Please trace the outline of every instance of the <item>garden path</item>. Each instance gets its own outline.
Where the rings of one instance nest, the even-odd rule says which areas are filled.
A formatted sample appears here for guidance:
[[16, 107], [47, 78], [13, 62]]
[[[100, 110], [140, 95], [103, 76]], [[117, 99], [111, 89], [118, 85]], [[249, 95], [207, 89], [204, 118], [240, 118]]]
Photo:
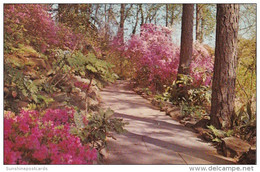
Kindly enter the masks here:
[[128, 132], [120, 135], [114, 134], [117, 140], [114, 140], [110, 138], [108, 140], [107, 154], [104, 163], [107, 164], [234, 164], [232, 160], [217, 154], [216, 149], [209, 143], [207, 143], [200, 139], [197, 134], [193, 132], [193, 130], [182, 125], [178, 122], [165, 115], [165, 112], [161, 112], [157, 109], [147, 100], [138, 95], [130, 89], [127, 81], [118, 81], [114, 84], [112, 84], [103, 89], [101, 93], [103, 107], [107, 108], [109, 107], [115, 111], [115, 117], [122, 118], [130, 124], [126, 126]]

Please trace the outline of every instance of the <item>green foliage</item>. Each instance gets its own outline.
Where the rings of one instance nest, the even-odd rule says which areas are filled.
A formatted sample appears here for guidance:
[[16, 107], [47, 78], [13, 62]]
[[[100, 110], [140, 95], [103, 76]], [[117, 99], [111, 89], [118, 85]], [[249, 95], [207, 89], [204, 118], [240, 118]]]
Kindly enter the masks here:
[[249, 140], [255, 136], [256, 136], [256, 38], [250, 39], [246, 39], [240, 38], [238, 46], [238, 65], [237, 69], [236, 92], [237, 101], [236, 102], [235, 114], [233, 122], [234, 129], [236, 134], [239, 134], [242, 139]]
[[98, 59], [93, 53], [88, 54], [87, 56], [80, 52], [81, 51], [76, 51], [75, 53], [71, 54], [67, 51], [58, 50], [57, 53], [57, 61], [55, 65], [58, 68], [56, 69], [63, 68], [66, 72], [66, 68], [68, 70], [72, 69], [73, 72], [77, 75], [79, 75], [83, 77], [89, 77], [90, 75], [94, 75], [94, 78], [99, 81], [108, 82], [112, 82], [116, 79], [114, 74], [112, 71], [112, 65], [109, 63], [103, 60]]
[[212, 142], [219, 143], [223, 142], [222, 141], [221, 139], [225, 137], [228, 137], [233, 135], [234, 133], [234, 131], [232, 130], [225, 131], [217, 129], [212, 125], [208, 126], [207, 126], [210, 131], [211, 137]]
[[52, 98], [42, 92], [47, 79], [46, 75], [46, 68], [45, 70], [46, 65], [45, 60], [48, 58], [42, 54], [37, 52], [33, 47], [20, 44], [16, 47], [10, 47], [11, 53], [9, 54], [5, 54], [4, 73], [5, 82], [4, 84], [6, 89], [5, 96], [5, 109], [11, 110], [17, 112], [18, 112], [21, 107], [17, 107], [17, 104], [12, 102], [17, 102], [22, 101], [31, 104], [31, 109], [42, 108], [46, 108], [49, 104], [53, 102]]
[[6, 102], [7, 107], [4, 108], [17, 112], [18, 110], [12, 102], [16, 99], [28, 100], [29, 102], [38, 104], [41, 107], [47, 106], [53, 100], [40, 94], [39, 92], [41, 89], [41, 87], [37, 86], [31, 79], [26, 76], [19, 70], [13, 67], [8, 63], [5, 63], [4, 68], [5, 66], [5, 71], [4, 75], [5, 81], [5, 85], [9, 92], [14, 92], [18, 95], [17, 96], [13, 95], [5, 95], [5, 97], [10, 97], [5, 100], [11, 102]]
[[190, 116], [197, 119], [202, 119], [202, 117], [208, 114], [206, 110], [205, 111], [205, 107], [199, 105], [193, 106], [195, 105], [190, 105], [187, 103], [183, 101], [181, 104], [179, 104], [181, 111], [183, 117]]
[[209, 104], [211, 100], [211, 91], [208, 86], [202, 86], [204, 85], [196, 86], [195, 86], [191, 83], [193, 83], [193, 78], [188, 75], [179, 74], [178, 76], [178, 80], [176, 82], [174, 81], [170, 89], [168, 89], [172, 95], [170, 100], [178, 104], [178, 102], [186, 101], [187, 102], [191, 105], [198, 105]]
[[212, 135], [212, 142], [219, 143], [223, 142], [222, 141], [221, 138], [227, 137], [232, 135], [233, 133], [233, 131], [232, 130], [228, 130], [227, 132], [220, 130], [216, 129], [213, 125], [209, 125], [211, 126], [206, 126], [209, 128], [210, 132]]
[[88, 33], [86, 34], [88, 37], [95, 36], [97, 33], [96, 26], [91, 23], [93, 19], [93, 18], [90, 17], [91, 13], [91, 8], [93, 4], [59, 4], [58, 9], [59, 7], [59, 13], [58, 17], [60, 22], [70, 27], [77, 32], [84, 33]]
[[170, 97], [169, 95], [171, 95], [166, 91], [165, 93], [161, 94], [154, 95], [156, 96], [154, 97], [156, 100], [163, 101], [168, 101]]
[[142, 92], [146, 94], [147, 95], [151, 95], [152, 93], [149, 88], [142, 88]]
[[105, 80], [103, 81], [113, 82], [115, 79], [111, 68], [114, 67], [111, 64], [103, 60], [97, 59], [95, 55], [93, 54], [88, 54], [87, 58], [86, 68], [89, 73], [93, 73], [96, 77], [98, 79]]
[[216, 129], [213, 125], [209, 125], [211, 126], [207, 126], [211, 131], [214, 135], [216, 137], [220, 138], [224, 137], [224, 132], [221, 130]]
[[168, 100], [172, 102], [172, 103], [176, 105], [180, 105], [182, 114], [182, 116], [192, 116], [199, 119], [208, 114], [210, 110], [211, 96], [211, 91], [210, 87], [201, 85], [202, 86], [196, 86], [192, 85], [193, 81], [191, 77], [187, 75], [178, 75], [178, 80], [173, 82], [173, 84], [169, 87], [167, 87], [165, 93], [163, 93], [164, 100]]
[[107, 54], [106, 61], [113, 65], [112, 66], [112, 70], [117, 74], [118, 78], [124, 79], [129, 78], [131, 78], [132, 80], [134, 73], [135, 75], [135, 70], [132, 63], [131, 64], [130, 59], [126, 58], [124, 54], [123, 56], [122, 54], [123, 53], [114, 49], [120, 47], [118, 46], [112, 46], [107, 52], [106, 50]]
[[46, 60], [48, 59], [48, 57], [42, 53], [41, 53], [37, 51], [31, 46], [30, 46], [23, 44], [18, 44], [16, 49], [16, 47], [10, 47], [12, 54], [14, 54], [21, 57], [37, 57], [42, 58]]
[[100, 108], [99, 112], [93, 114], [89, 114], [87, 118], [87, 123], [85, 124], [82, 122], [86, 117], [79, 113], [78, 113], [74, 116], [74, 120], [76, 124], [76, 127], [75, 127], [70, 131], [74, 134], [78, 135], [84, 143], [91, 143], [96, 149], [100, 151], [102, 149], [106, 147], [106, 137], [110, 137], [114, 138], [111, 132], [115, 132], [119, 134], [127, 131], [123, 128], [127, 123], [123, 122], [123, 119], [113, 118], [112, 119], [112, 115], [115, 113], [110, 109], [106, 109], [108, 110], [104, 111]]
[[257, 112], [253, 111], [253, 105], [251, 101], [250, 101], [245, 104], [241, 106], [239, 110], [235, 113], [235, 118], [234, 116], [233, 124], [235, 131], [235, 133], [238, 133], [241, 137], [242, 139], [249, 140], [255, 136], [256, 136], [256, 113]]
[[233, 135], [234, 134], [234, 130], [229, 130], [226, 132], [226, 136], [229, 137]]
[[[92, 83], [102, 87], [105, 82], [112, 82], [116, 78], [111, 69], [111, 65], [104, 61], [96, 58], [93, 53], [86, 56], [78, 51], [72, 54], [68, 51], [64, 51], [59, 49], [53, 52], [50, 58], [48, 58], [44, 55], [36, 51], [33, 47], [21, 44], [16, 47], [11, 47], [12, 52], [5, 55], [5, 74], [4, 72], [5, 80], [5, 109], [18, 112], [21, 107], [17, 107], [13, 102], [16, 101], [18, 104], [20, 101], [30, 103], [27, 108], [32, 109], [37, 109], [46, 108], [55, 101], [51, 97], [53, 92], [70, 92], [71, 88], [68, 88], [70, 84], [66, 83], [69, 77], [73, 73], [81, 76], [85, 78], [95, 77]], [[23, 107], [27, 105], [24, 102]]]
[[37, 99], [38, 101], [42, 101], [45, 105], [47, 107], [50, 103], [54, 102], [54, 99], [52, 98], [46, 97], [42, 95], [37, 95]]
[[254, 39], [250, 40], [244, 39], [240, 39], [239, 41], [238, 56], [237, 79], [236, 86], [236, 94], [239, 98], [242, 103], [243, 104], [247, 102], [250, 98], [255, 97], [256, 93], [256, 40]]
[[216, 26], [216, 9], [215, 4], [200, 4], [201, 6], [201, 19], [204, 21], [201, 21], [201, 25], [203, 24], [202, 28], [203, 32], [202, 34], [213, 41], [212, 37], [212, 33], [214, 33]]
[[36, 110], [37, 109], [37, 105], [33, 103], [31, 103], [27, 105], [28, 110]]
[[217, 137], [215, 137], [215, 138], [211, 140], [214, 142], [221, 143], [223, 141]]
[[171, 96], [169, 100], [175, 104], [178, 104], [184, 101], [188, 101], [188, 90], [191, 86], [192, 81], [193, 81], [192, 77], [191, 77], [187, 75], [179, 74], [178, 77], [179, 78], [175, 81], [173, 81], [173, 84], [165, 90], [170, 93]]

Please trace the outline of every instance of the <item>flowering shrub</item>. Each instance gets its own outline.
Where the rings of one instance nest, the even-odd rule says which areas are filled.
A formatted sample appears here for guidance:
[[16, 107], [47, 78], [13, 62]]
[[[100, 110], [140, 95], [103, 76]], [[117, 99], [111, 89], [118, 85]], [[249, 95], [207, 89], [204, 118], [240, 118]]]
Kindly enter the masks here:
[[14, 37], [18, 41], [22, 43], [29, 41], [28, 43], [39, 46], [38, 48], [43, 51], [51, 44], [57, 44], [58, 42], [56, 35], [57, 31], [57, 27], [51, 17], [46, 11], [47, 7], [43, 5], [37, 4], [9, 4], [4, 6], [4, 10], [5, 16], [4, 14], [5, 24], [4, 22], [5, 29], [5, 33], [9, 36]]
[[43, 121], [51, 121], [56, 125], [62, 125], [68, 123], [73, 123], [73, 121], [74, 109], [66, 108], [66, 110], [56, 109], [47, 109], [43, 117], [42, 116]]
[[[180, 55], [180, 48], [172, 43], [171, 30], [167, 28], [150, 24], [144, 24], [141, 29], [140, 35], [133, 35], [129, 41], [127, 46], [128, 57], [134, 65], [134, 70], [136, 73], [136, 78], [137, 83], [142, 85], [146, 87], [149, 86], [152, 91], [157, 90], [161, 90], [163, 87], [163, 85], [169, 85], [176, 79], [178, 70]], [[201, 44], [195, 43], [194, 47], [192, 60], [190, 68], [191, 75], [194, 81], [194, 84], [201, 84], [209, 85], [210, 78], [213, 67], [213, 63], [212, 58], [207, 51]]]
[[195, 42], [193, 46], [193, 52], [192, 61], [190, 66], [190, 70], [191, 76], [193, 79], [193, 85], [198, 85], [196, 86], [202, 85], [209, 86], [211, 83], [211, 81], [213, 70], [214, 65], [213, 58], [209, 53], [205, 47], [197, 42]]
[[151, 86], [150, 90], [159, 89], [159, 85], [170, 84], [173, 79], [174, 79], [178, 69], [179, 58], [175, 58], [179, 56], [179, 48], [173, 44], [170, 35], [171, 31], [167, 28], [162, 27], [151, 24], [144, 24], [141, 29], [140, 35], [134, 35], [129, 42], [128, 47], [129, 54], [132, 61], [135, 65], [135, 69], [138, 75], [137, 80], [139, 82], [145, 86]]
[[54, 20], [52, 19], [51, 14], [47, 12], [48, 6], [44, 4], [8, 4], [4, 6], [4, 22], [5, 40], [5, 44], [7, 47], [9, 43], [13, 43], [15, 46], [19, 43], [25, 44], [29, 44], [31, 45], [43, 53], [49, 48], [60, 47], [67, 47], [73, 49], [76, 44], [77, 40], [82, 40], [82, 35], [77, 34], [73, 33], [71, 29], [61, 24], [56, 24]]
[[82, 144], [80, 138], [70, 133], [71, 126], [75, 125], [73, 122], [73, 115], [74, 111], [71, 109], [67, 109], [63, 110], [59, 109], [54, 110], [50, 109], [41, 115], [38, 111], [26, 111], [22, 110], [20, 114], [17, 116], [10, 112], [5, 112], [4, 117], [4, 163], [7, 164], [92, 164], [97, 158], [97, 153], [96, 149], [92, 149], [88, 144]]
[[71, 28], [67, 27], [62, 24], [59, 23], [58, 27], [57, 28], [57, 34], [56, 36], [59, 41], [59, 44], [58, 42], [57, 47], [67, 49], [65, 48], [74, 49], [77, 44], [77, 43], [81, 42], [83, 44], [87, 44], [86, 40], [85, 39], [84, 35], [81, 35], [83, 34], [73, 32], [73, 30]]
[[83, 82], [76, 82], [75, 81], [74, 86], [82, 89], [87, 89], [88, 88], [88, 84], [87, 84]]
[[109, 46], [109, 47], [112, 51], [117, 52], [124, 53], [126, 48], [125, 44], [122, 39], [121, 35], [117, 35], [110, 41]]

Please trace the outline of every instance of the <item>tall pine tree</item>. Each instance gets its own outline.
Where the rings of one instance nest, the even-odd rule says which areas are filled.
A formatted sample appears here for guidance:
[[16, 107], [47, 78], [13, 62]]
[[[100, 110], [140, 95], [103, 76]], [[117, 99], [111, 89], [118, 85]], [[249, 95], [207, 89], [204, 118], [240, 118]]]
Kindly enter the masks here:
[[215, 56], [214, 71], [212, 89], [211, 112], [211, 124], [218, 128], [224, 129], [228, 129], [232, 127], [232, 121], [234, 113], [235, 93], [236, 72], [237, 60], [237, 51], [239, 16], [239, 5], [235, 4], [218, 4], [217, 7], [217, 16], [216, 39]]

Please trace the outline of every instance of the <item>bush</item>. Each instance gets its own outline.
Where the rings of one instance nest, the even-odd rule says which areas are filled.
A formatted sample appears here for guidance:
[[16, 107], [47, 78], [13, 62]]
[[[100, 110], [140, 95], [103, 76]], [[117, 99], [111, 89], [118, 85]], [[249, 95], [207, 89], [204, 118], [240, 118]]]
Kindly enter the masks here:
[[16, 44], [20, 43], [24, 43], [33, 45], [37, 46], [37, 49], [43, 51], [47, 48], [47, 46], [59, 43], [56, 36], [57, 28], [54, 22], [51, 18], [50, 14], [47, 13], [47, 6], [37, 4], [21, 4], [17, 5], [11, 4], [7, 4], [9, 5], [5, 5], [4, 10], [5, 15], [4, 16], [5, 21], [4, 25], [5, 33], [5, 45], [8, 46], [10, 42]]
[[[171, 31], [167, 28], [158, 26], [151, 24], [144, 24], [141, 29], [140, 35], [135, 35], [129, 40], [127, 48], [128, 57], [134, 66], [133, 69], [135, 71], [137, 84], [147, 88], [149, 86], [152, 91], [158, 90], [163, 91], [164, 85], [171, 85], [174, 80], [176, 79], [177, 75], [180, 56], [180, 48], [172, 43]], [[193, 79], [193, 85], [210, 85], [210, 82], [213, 69], [213, 58], [208, 52], [206, 48], [202, 45], [198, 43], [195, 43], [193, 53], [192, 60], [190, 68], [191, 75]]]
[[48, 6], [44, 4], [8, 4], [4, 6], [4, 23], [5, 43], [4, 41], [6, 51], [10, 51], [10, 47], [15, 47], [20, 44], [24, 44], [33, 46], [37, 51], [44, 53], [48, 49], [52, 49], [56, 47], [67, 48], [73, 49], [78, 41], [82, 39], [82, 35], [76, 34], [72, 32], [69, 28], [61, 24], [57, 25], [48, 12]]
[[164, 100], [169, 101], [176, 105], [180, 105], [183, 117], [184, 116], [192, 116], [196, 118], [201, 118], [205, 115], [208, 115], [210, 111], [211, 99], [211, 88], [208, 86], [200, 85], [198, 86], [193, 84], [193, 80], [192, 76], [182, 75], [183, 74], [179, 75], [179, 80], [175, 82], [175, 80], [171, 86], [167, 87], [165, 93], [163, 94]]
[[110, 108], [105, 111], [101, 109], [96, 113], [94, 113], [87, 116], [85, 116], [79, 113], [76, 113], [75, 118], [76, 126], [72, 128], [72, 133], [73, 133], [79, 136], [83, 142], [84, 143], [91, 143], [93, 147], [97, 149], [99, 152], [104, 148], [105, 148], [107, 144], [106, 139], [107, 137], [111, 137], [114, 138], [111, 132], [115, 132], [119, 134], [120, 134], [126, 131], [123, 127], [128, 123], [123, 122], [123, 119], [115, 118], [111, 118], [114, 113]]
[[97, 158], [97, 151], [89, 146], [88, 143], [82, 144], [80, 138], [70, 133], [71, 126], [74, 125], [73, 118], [74, 111], [71, 109], [67, 109], [63, 110], [59, 109], [54, 110], [50, 109], [43, 113], [40, 113], [36, 111], [23, 111], [17, 116], [13, 113], [9, 112], [5, 112], [4, 117], [4, 163], [7, 164], [92, 164]]
[[113, 82], [116, 78], [112, 70], [112, 65], [109, 63], [103, 60], [99, 59], [92, 53], [90, 53], [86, 55], [79, 51], [77, 51], [72, 54], [71, 55], [69, 51], [58, 50], [56, 53], [57, 59], [56, 63], [54, 65], [57, 69], [62, 68], [65, 73], [69, 70], [70, 70], [77, 75], [90, 78], [90, 75], [93, 75], [96, 80], [103, 83], [104, 82]]

